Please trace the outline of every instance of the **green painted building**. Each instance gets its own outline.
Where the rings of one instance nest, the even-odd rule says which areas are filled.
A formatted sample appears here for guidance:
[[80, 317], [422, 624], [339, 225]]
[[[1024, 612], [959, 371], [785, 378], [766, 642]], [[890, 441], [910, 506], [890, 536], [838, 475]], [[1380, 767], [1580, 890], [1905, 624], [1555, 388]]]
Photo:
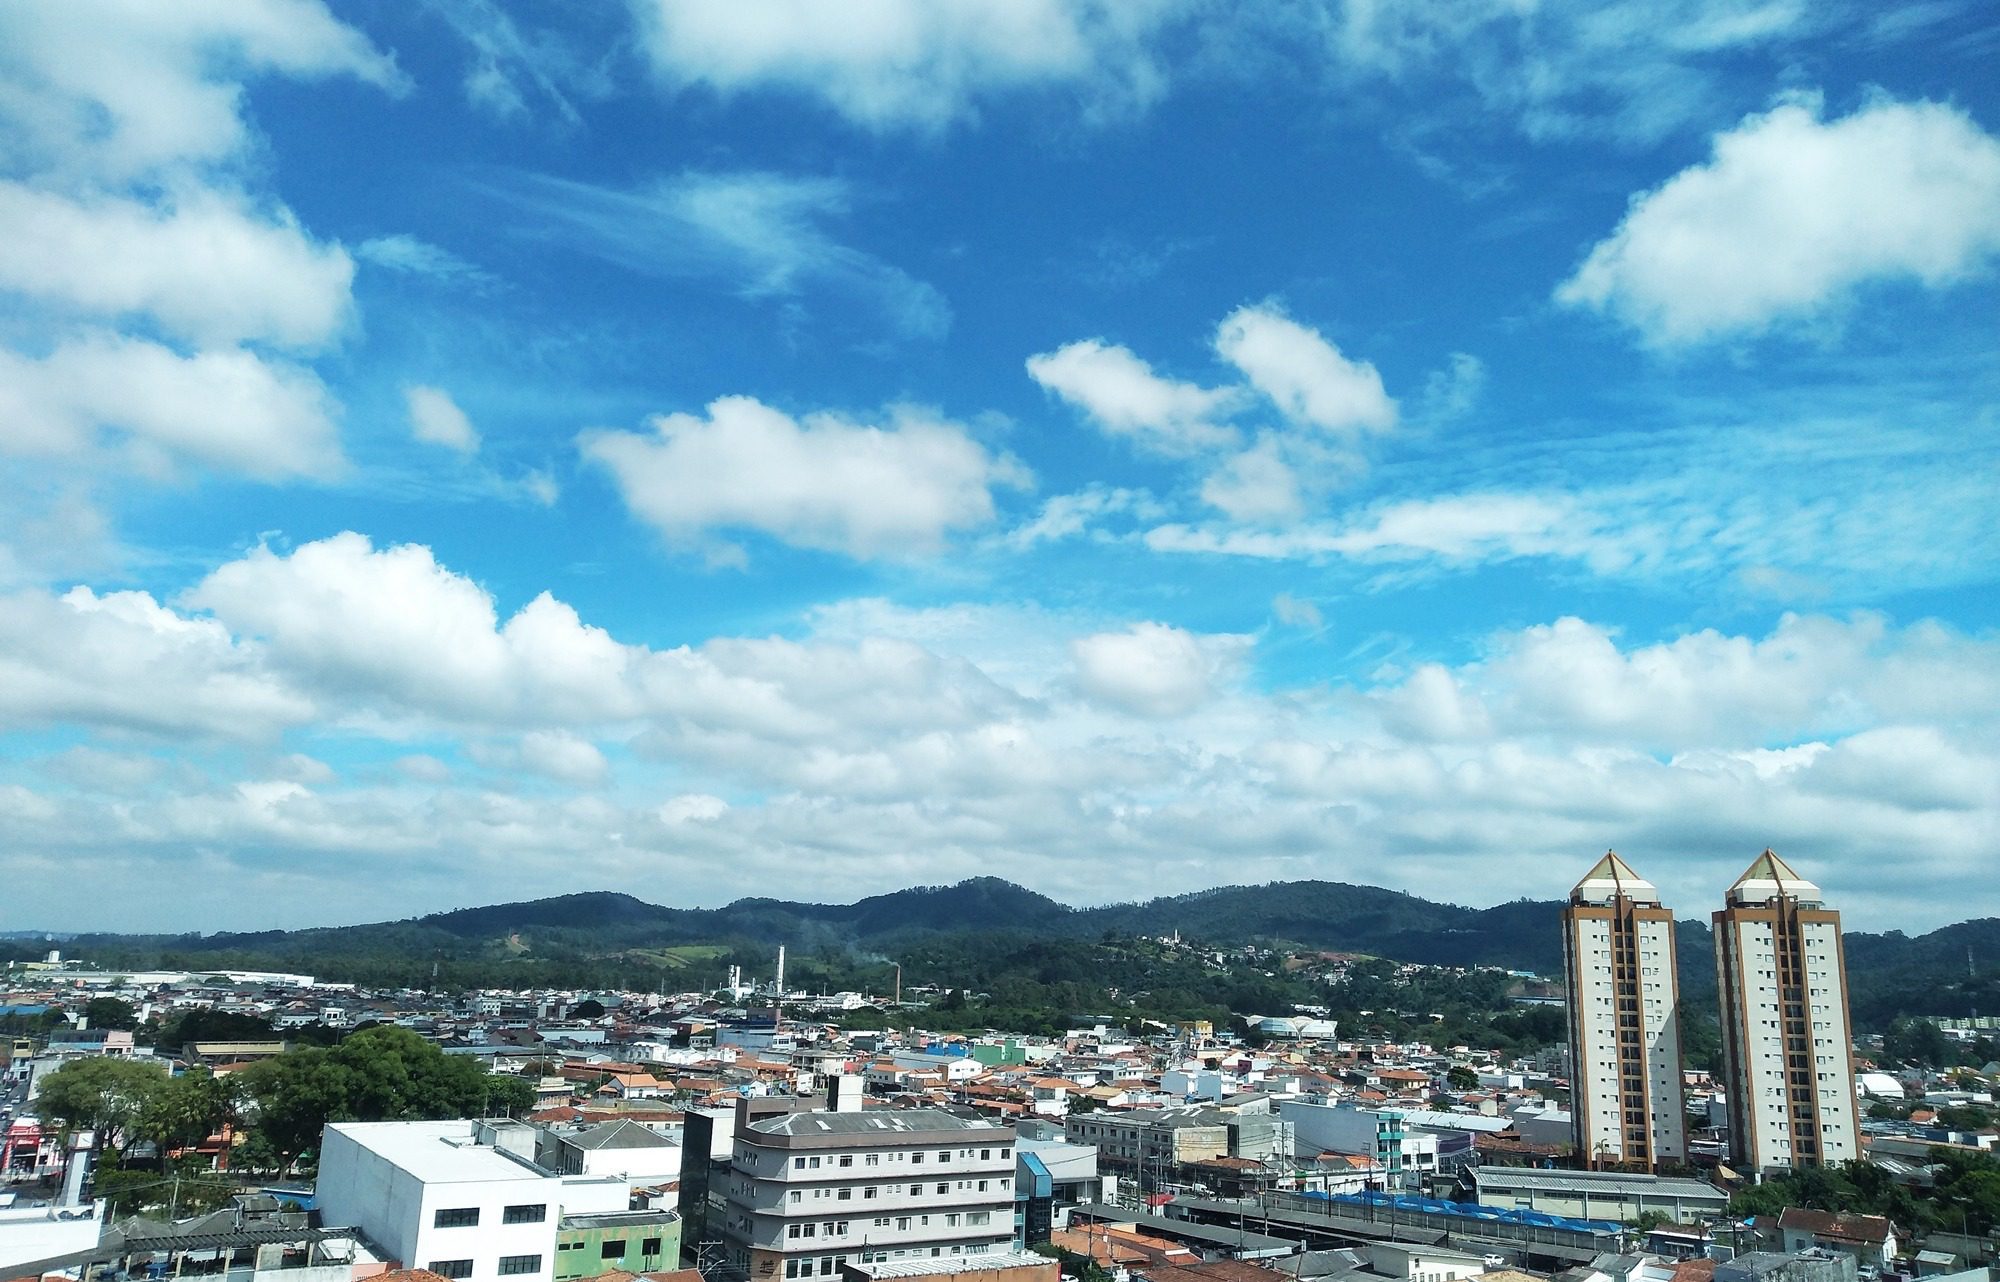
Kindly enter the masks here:
[[680, 1268], [681, 1222], [677, 1212], [648, 1210], [563, 1217], [558, 1226], [554, 1271], [555, 1282], [592, 1278], [616, 1270], [637, 1273]]

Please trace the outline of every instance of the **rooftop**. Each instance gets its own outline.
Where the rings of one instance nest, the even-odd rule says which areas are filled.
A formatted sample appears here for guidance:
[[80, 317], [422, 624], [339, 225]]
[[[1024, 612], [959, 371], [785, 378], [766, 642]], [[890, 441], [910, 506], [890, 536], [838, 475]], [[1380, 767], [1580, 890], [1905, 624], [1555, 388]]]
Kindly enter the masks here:
[[1822, 896], [1821, 887], [1801, 877], [1768, 847], [1731, 886], [1728, 893], [1728, 902], [1733, 905], [1761, 904], [1781, 896], [1791, 896], [1803, 901], [1818, 903]]
[[1473, 1169], [1474, 1177], [1481, 1189], [1514, 1189], [1551, 1190], [1587, 1188], [1593, 1193], [1623, 1196], [1674, 1197], [1725, 1200], [1727, 1195], [1715, 1186], [1701, 1179], [1626, 1173], [1481, 1166]]
[[473, 1143], [474, 1123], [468, 1120], [415, 1122], [331, 1123], [326, 1130], [348, 1137], [385, 1161], [427, 1183], [534, 1181], [552, 1177], [487, 1145]]
[[1807, 1232], [1819, 1238], [1861, 1244], [1879, 1245], [1886, 1241], [1892, 1231], [1891, 1222], [1884, 1217], [1830, 1212], [1795, 1207], [1782, 1210], [1779, 1222], [1780, 1228]]
[[1626, 862], [1613, 851], [1608, 851], [1572, 890], [1571, 902], [1577, 904], [1604, 904], [1620, 897], [1637, 902], [1656, 905], [1659, 901], [1657, 889], [1633, 870]]
[[1038, 1253], [1022, 1251], [1008, 1251], [966, 1256], [919, 1258], [847, 1266], [876, 1279], [910, 1278], [966, 1272], [1055, 1265], [1055, 1261]]
[[760, 1118], [748, 1124], [748, 1131], [774, 1136], [803, 1137], [846, 1135], [910, 1135], [1005, 1130], [984, 1119], [969, 1119], [938, 1109], [884, 1110], [859, 1112], [796, 1112]]

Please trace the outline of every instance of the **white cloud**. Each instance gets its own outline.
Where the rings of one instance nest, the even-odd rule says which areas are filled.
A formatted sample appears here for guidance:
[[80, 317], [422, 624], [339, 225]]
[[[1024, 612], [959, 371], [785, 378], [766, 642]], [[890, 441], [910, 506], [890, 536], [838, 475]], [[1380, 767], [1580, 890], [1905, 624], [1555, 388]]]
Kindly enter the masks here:
[[[718, 638], [661, 651], [615, 641], [546, 595], [505, 621], [490, 595], [419, 548], [378, 548], [352, 534], [224, 565], [188, 596], [213, 614], [191, 616], [140, 594], [25, 594], [0, 604], [0, 719], [10, 726], [212, 739], [311, 726], [317, 740], [386, 741], [385, 768], [325, 772], [260, 743], [245, 768], [168, 777], [141, 761], [70, 756], [46, 763], [48, 787], [0, 786], [0, 874], [35, 913], [87, 875], [109, 889], [101, 912], [160, 913], [158, 861], [215, 858], [204, 876], [316, 895], [356, 917], [451, 900], [465, 879], [506, 876], [510, 895], [580, 884], [641, 887], [670, 869], [695, 897], [719, 901], [781, 875], [790, 895], [856, 894], [1004, 866], [1015, 879], [1079, 900], [1119, 899], [1138, 874], [1164, 892], [1232, 881], [1335, 875], [1482, 902], [1561, 893], [1593, 853], [1615, 844], [1682, 902], [1704, 902], [1768, 840], [1809, 868], [1856, 922], [1883, 911], [1899, 926], [1976, 912], [2000, 812], [2000, 639], [1872, 617], [1791, 616], [1761, 635], [1688, 630], [1635, 640], [1578, 618], [1497, 633], [1470, 662], [1415, 656], [1398, 671], [1272, 690], [1245, 679], [1250, 639], [1048, 610], [963, 604], [912, 610], [869, 599], [813, 611], [804, 638]], [[416, 737], [550, 782], [482, 786], [403, 746]], [[1908, 851], [1912, 876], [1882, 883], [1880, 850]], [[611, 742], [630, 744], [633, 770], [600, 765]], [[1947, 906], [1928, 891], [1941, 877], [1970, 890]], [[233, 925], [265, 924], [266, 905], [245, 904]]]
[[839, 240], [830, 229], [849, 214], [853, 194], [843, 180], [752, 171], [724, 172], [690, 171], [629, 191], [540, 175], [502, 174], [488, 189], [538, 220], [535, 230], [565, 248], [595, 256], [642, 275], [668, 279], [709, 278], [726, 281], [745, 299], [789, 301], [822, 291], [883, 316], [903, 338], [940, 339], [951, 327], [951, 308], [941, 292], [896, 266]]
[[432, 278], [442, 281], [482, 286], [492, 285], [494, 279], [486, 271], [444, 248], [406, 233], [369, 238], [354, 247], [353, 256], [363, 262], [394, 272]]
[[436, 387], [417, 385], [404, 388], [404, 395], [413, 438], [421, 442], [437, 445], [465, 454], [476, 453], [481, 439], [467, 416], [445, 391]]
[[200, 351], [190, 357], [143, 340], [97, 335], [65, 344], [39, 360], [0, 349], [0, 417], [9, 427], [0, 437], [0, 450], [23, 455], [85, 456], [108, 443], [141, 468], [160, 470], [179, 460], [204, 462], [263, 478], [331, 475], [342, 467], [330, 393], [314, 374], [303, 368], [232, 348]]
[[1288, 419], [1338, 435], [1384, 430], [1396, 424], [1397, 406], [1385, 393], [1380, 375], [1371, 363], [1350, 361], [1317, 330], [1296, 322], [1272, 305], [1238, 308], [1219, 325], [1214, 344], [1219, 355], [1242, 371], [1252, 385], [1271, 400]]
[[1954, 106], [1877, 99], [1845, 118], [1822, 122], [1817, 98], [1794, 98], [1715, 137], [1712, 158], [1635, 197], [1617, 231], [1594, 247], [1576, 273], [1555, 291], [1558, 302], [1608, 312], [1660, 346], [1692, 343], [1813, 317], [1868, 282], [1911, 278], [1933, 288], [1951, 284], [1981, 269], [2000, 248], [2000, 143]]
[[1146, 543], [1156, 551], [1210, 553], [1274, 559], [1337, 556], [1362, 560], [1399, 561], [1429, 559], [1461, 563], [1547, 555], [1598, 561], [1611, 555], [1613, 550], [1596, 541], [1590, 515], [1557, 498], [1523, 494], [1475, 494], [1396, 502], [1360, 512], [1344, 526], [1302, 525], [1283, 530], [1210, 529], [1178, 524], [1162, 525], [1146, 533]]
[[572, 608], [542, 593], [501, 625], [492, 597], [476, 584], [438, 564], [427, 547], [406, 544], [377, 550], [363, 535], [344, 533], [280, 555], [266, 546], [217, 568], [186, 595], [189, 604], [209, 610], [239, 636], [255, 638], [266, 648], [269, 663], [292, 681], [400, 718], [415, 713], [474, 723], [586, 722], [628, 716], [638, 708], [628, 679], [632, 654], [602, 631], [582, 624]]
[[1324, 621], [1321, 611], [1312, 601], [1287, 593], [1279, 593], [1272, 599], [1272, 613], [1279, 623], [1287, 626], [1315, 630], [1323, 629]]
[[164, 474], [189, 461], [269, 479], [328, 475], [341, 468], [332, 397], [312, 371], [265, 356], [247, 344], [313, 351], [336, 341], [351, 323], [353, 262], [342, 248], [311, 239], [284, 205], [251, 197], [237, 174], [252, 140], [242, 112], [247, 80], [266, 73], [305, 78], [348, 74], [394, 92], [404, 85], [393, 64], [315, 0], [276, 0], [158, 5], [136, 0], [77, 0], [59, 5], [0, 6], [0, 210], [0, 287], [19, 298], [17, 333], [57, 335], [52, 347], [0, 347], [0, 448], [15, 454], [64, 455]]
[[592, 742], [565, 731], [535, 731], [523, 736], [516, 751], [515, 759], [520, 767], [559, 781], [582, 787], [598, 787], [610, 777], [610, 766], [603, 753]]
[[867, 558], [929, 553], [939, 549], [950, 534], [988, 524], [994, 517], [993, 489], [1026, 483], [1026, 473], [1009, 457], [992, 454], [959, 426], [913, 410], [896, 411], [887, 426], [866, 425], [824, 412], [796, 419], [746, 396], [713, 401], [706, 418], [676, 413], [653, 419], [653, 434], [602, 431], [584, 434], [579, 443], [584, 456], [608, 469], [630, 509], [678, 545], [696, 544], [712, 532], [755, 530], [796, 545]]
[[1002, 535], [999, 540], [1010, 549], [1024, 551], [1045, 543], [1056, 542], [1092, 532], [1102, 537], [1102, 529], [1093, 531], [1093, 526], [1110, 516], [1123, 515], [1138, 519], [1157, 516], [1160, 508], [1146, 492], [1132, 489], [1095, 485], [1073, 493], [1050, 496], [1032, 518]]
[[1243, 649], [1239, 639], [1204, 639], [1170, 625], [1148, 622], [1117, 632], [1100, 633], [1076, 639], [1070, 644], [1078, 683], [1087, 695], [1124, 711], [1143, 717], [1179, 717], [1194, 711], [1216, 694], [1216, 682], [1223, 669]]
[[265, 341], [296, 348], [318, 347], [333, 338], [349, 320], [353, 263], [341, 248], [315, 243], [285, 210], [263, 219], [221, 193], [203, 190], [160, 206], [112, 197], [72, 198], [0, 181], [0, 286], [66, 308], [104, 316], [152, 318], [171, 337], [207, 344]]
[[0, 5], [0, 76], [10, 88], [0, 96], [0, 154], [14, 165], [92, 181], [146, 179], [171, 166], [226, 162], [247, 144], [241, 79], [266, 72], [297, 78], [349, 75], [392, 91], [403, 83], [392, 61], [374, 49], [360, 33], [336, 20], [319, 0], [232, 0], [228, 3], [153, 4], [145, 0], [68, 0], [56, 5]]
[[1227, 459], [1201, 486], [1201, 498], [1234, 520], [1253, 523], [1272, 523], [1292, 520], [1301, 514], [1304, 504], [1298, 472], [1287, 462], [1279, 438], [1266, 433], [1253, 447]]
[[980, 99], [1019, 88], [1061, 86], [1081, 94], [1096, 113], [1145, 105], [1165, 90], [1164, 74], [1147, 45], [1185, 6], [1172, 0], [872, 0], [868, 4], [831, 7], [808, 0], [775, 0], [752, 8], [717, 0], [633, 0], [642, 17], [646, 52], [670, 86], [704, 86], [724, 95], [771, 87], [819, 99], [863, 127], [936, 130], [973, 114]]
[[1206, 389], [1191, 383], [1163, 378], [1127, 348], [1093, 339], [1070, 343], [1054, 351], [1029, 357], [1025, 366], [1036, 383], [1084, 411], [1098, 427], [1111, 434], [1127, 436], [1140, 446], [1171, 456], [1189, 456], [1237, 441], [1235, 430], [1214, 420], [1226, 411], [1233, 397], [1227, 389]]
[[0, 725], [19, 730], [77, 726], [158, 736], [267, 737], [315, 716], [312, 700], [265, 670], [255, 649], [238, 642], [220, 622], [183, 617], [142, 592], [98, 593], [81, 586], [58, 597], [41, 591], [20, 592], [0, 601]]
[[1789, 44], [1832, 20], [1839, 9], [1792, 0], [1551, 0], [1531, 5], [1508, 0], [1470, 0], [1449, 4], [1384, 4], [1371, 0], [1339, 0], [1333, 5], [1290, 13], [1276, 20], [1282, 40], [1320, 41], [1339, 84], [1351, 94], [1356, 76], [1401, 85], [1404, 98], [1370, 95], [1392, 103], [1419, 140], [1498, 122], [1534, 140], [1606, 137], [1623, 142], [1653, 142], [1710, 113], [1725, 90], [1718, 73], [1725, 62], [1769, 51], [1782, 58]]

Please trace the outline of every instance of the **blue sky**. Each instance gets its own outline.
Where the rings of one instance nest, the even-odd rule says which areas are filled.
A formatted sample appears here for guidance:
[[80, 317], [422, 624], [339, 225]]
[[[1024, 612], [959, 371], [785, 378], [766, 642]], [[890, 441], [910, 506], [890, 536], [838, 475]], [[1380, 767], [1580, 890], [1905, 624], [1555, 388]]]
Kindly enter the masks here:
[[1673, 4], [1218, 5], [1198, 0], [796, 0], [157, 5], [98, 0], [0, 14], [0, 725], [0, 928], [210, 929], [342, 922], [596, 887], [700, 905], [757, 893], [833, 899], [995, 873], [1080, 904], [1303, 876], [1370, 882], [1470, 904], [1561, 894], [1606, 846], [1625, 852], [1682, 912], [1701, 913], [1767, 843], [1824, 884], [1856, 928], [1921, 928], [2000, 910], [2000, 458], [1995, 266], [2000, 254], [1999, 30], [1980, 5], [1681, 0]]

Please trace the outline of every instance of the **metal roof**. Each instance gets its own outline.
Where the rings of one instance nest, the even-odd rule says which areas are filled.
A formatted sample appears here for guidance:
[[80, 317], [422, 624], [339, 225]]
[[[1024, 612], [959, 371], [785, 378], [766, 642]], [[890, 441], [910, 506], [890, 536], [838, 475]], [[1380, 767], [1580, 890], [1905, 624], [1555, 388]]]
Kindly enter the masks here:
[[1622, 1173], [1480, 1166], [1472, 1169], [1473, 1178], [1481, 1188], [1517, 1189], [1555, 1193], [1575, 1191], [1601, 1195], [1635, 1197], [1728, 1200], [1728, 1193], [1706, 1181], [1693, 1178]]

